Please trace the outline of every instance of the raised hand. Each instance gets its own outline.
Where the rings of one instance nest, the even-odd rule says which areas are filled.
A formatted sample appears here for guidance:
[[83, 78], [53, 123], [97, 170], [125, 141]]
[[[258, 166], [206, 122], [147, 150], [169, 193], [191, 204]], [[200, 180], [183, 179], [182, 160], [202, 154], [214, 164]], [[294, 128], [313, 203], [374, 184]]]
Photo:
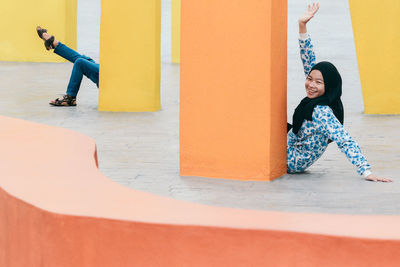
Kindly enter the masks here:
[[299, 23], [301, 23], [305, 24], [314, 17], [314, 16], [319, 9], [319, 3], [313, 3], [312, 5], [308, 5], [307, 10], [299, 19]]

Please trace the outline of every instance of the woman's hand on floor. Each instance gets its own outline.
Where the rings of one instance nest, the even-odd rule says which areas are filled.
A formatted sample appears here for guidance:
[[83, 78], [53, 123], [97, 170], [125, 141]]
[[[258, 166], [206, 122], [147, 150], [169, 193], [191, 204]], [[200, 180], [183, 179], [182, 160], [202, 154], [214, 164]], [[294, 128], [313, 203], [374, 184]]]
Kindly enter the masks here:
[[365, 179], [369, 181], [378, 182], [392, 182], [392, 180], [388, 178], [385, 178], [377, 176], [373, 174], [369, 174], [371, 175], [368, 175]]

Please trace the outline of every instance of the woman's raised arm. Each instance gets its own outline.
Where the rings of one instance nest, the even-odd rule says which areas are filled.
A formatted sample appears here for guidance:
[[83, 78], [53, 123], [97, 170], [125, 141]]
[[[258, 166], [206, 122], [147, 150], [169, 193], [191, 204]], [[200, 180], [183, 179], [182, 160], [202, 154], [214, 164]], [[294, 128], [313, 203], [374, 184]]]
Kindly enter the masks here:
[[319, 3], [313, 3], [312, 5], [308, 5], [307, 10], [299, 19], [298, 21], [299, 23], [299, 32], [300, 34], [307, 33], [307, 30], [306, 25], [314, 16], [319, 9]]
[[300, 37], [299, 35], [300, 54], [302, 62], [305, 75], [307, 76], [314, 65], [316, 60], [315, 55], [311, 41], [311, 39], [307, 33], [306, 24], [312, 19], [319, 8], [319, 4], [312, 3], [314, 4], [309, 5], [305, 13], [298, 19], [299, 25], [299, 29]]

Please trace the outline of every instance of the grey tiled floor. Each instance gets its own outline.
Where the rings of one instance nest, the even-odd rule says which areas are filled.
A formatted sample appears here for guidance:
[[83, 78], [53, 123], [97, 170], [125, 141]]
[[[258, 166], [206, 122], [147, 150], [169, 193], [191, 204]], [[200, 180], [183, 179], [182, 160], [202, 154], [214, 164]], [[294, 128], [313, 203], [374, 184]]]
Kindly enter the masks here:
[[[400, 195], [399, 162], [400, 138], [397, 131], [400, 120], [400, 116], [379, 116], [363, 115], [362, 97], [347, 0], [322, 1], [321, 10], [308, 27], [314, 42], [318, 60], [329, 60], [336, 64], [343, 77], [344, 88], [343, 99], [346, 113], [345, 126], [361, 147], [376, 173], [393, 178], [396, 182], [387, 184], [366, 182], [356, 174], [355, 169], [333, 143], [321, 159], [303, 175], [286, 175], [272, 182], [244, 182], [179, 176], [178, 136], [179, 92], [179, 65], [170, 64], [170, 15], [168, 11], [169, 1], [163, 1], [162, 48], [162, 110], [154, 113], [110, 113], [97, 111], [98, 89], [86, 79], [83, 83], [76, 108], [55, 108], [48, 105], [48, 100], [65, 91], [72, 65], [68, 63], [18, 63], [6, 62], [0, 63], [0, 114], [67, 128], [83, 133], [95, 139], [98, 146], [100, 170], [111, 179], [128, 187], [178, 199], [214, 205], [251, 209], [360, 214], [400, 214]], [[304, 79], [298, 54], [297, 33], [297, 18], [303, 11], [306, 1], [289, 0], [288, 63], [288, 109], [289, 119], [296, 105], [304, 95]], [[98, 60], [100, 0], [80, 0], [78, 7], [78, 50]]]

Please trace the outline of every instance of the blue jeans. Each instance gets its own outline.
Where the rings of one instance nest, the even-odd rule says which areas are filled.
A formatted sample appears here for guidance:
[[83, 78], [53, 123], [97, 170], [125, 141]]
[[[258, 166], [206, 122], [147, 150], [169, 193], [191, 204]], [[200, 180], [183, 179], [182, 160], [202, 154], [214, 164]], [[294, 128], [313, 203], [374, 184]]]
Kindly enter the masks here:
[[83, 76], [84, 75], [92, 81], [99, 87], [99, 65], [92, 59], [84, 55], [82, 55], [73, 50], [60, 42], [59, 42], [57, 46], [54, 50], [54, 54], [55, 53], [64, 58], [68, 60], [74, 64], [69, 83], [67, 89], [67, 94], [71, 96], [76, 97], [80, 87]]

